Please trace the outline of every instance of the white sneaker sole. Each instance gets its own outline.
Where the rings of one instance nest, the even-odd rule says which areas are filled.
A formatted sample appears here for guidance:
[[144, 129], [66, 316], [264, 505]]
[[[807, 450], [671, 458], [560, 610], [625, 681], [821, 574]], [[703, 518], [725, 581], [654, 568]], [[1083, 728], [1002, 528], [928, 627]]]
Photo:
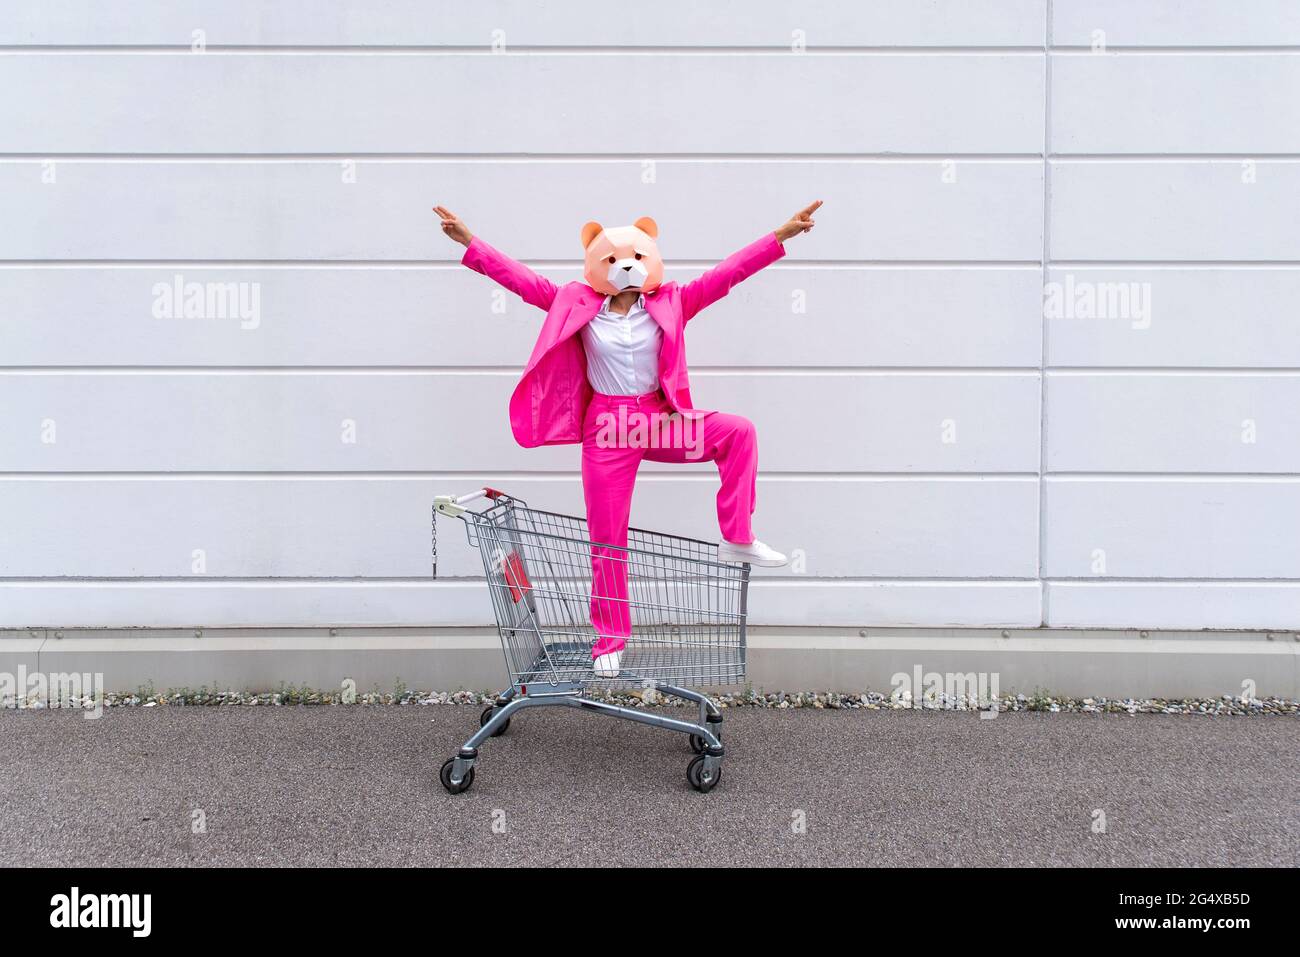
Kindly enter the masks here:
[[719, 547], [719, 560], [723, 562], [748, 564], [760, 567], [783, 567], [789, 563], [788, 557], [779, 560], [769, 559], [758, 559], [743, 553], [733, 552], [732, 550]]

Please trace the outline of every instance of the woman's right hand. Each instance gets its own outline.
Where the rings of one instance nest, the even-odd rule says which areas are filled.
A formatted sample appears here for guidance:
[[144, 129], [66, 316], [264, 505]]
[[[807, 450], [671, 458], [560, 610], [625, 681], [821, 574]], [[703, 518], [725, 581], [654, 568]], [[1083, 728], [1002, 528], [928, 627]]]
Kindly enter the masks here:
[[444, 233], [453, 240], [467, 247], [469, 246], [473, 238], [472, 234], [464, 223], [453, 213], [444, 206], [436, 206], [432, 208], [441, 217], [441, 226]]

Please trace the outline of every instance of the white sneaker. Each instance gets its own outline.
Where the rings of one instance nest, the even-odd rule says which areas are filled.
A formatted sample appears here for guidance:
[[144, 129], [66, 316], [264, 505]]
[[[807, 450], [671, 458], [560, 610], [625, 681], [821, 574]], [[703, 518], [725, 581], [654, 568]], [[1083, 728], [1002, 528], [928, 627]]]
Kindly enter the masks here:
[[779, 567], [788, 564], [787, 556], [773, 549], [757, 539], [750, 543], [742, 545], [723, 540], [719, 544], [719, 560], [725, 562], [746, 563], [752, 565], [766, 567]]
[[621, 674], [620, 657], [621, 653], [616, 651], [596, 657], [593, 662], [594, 675], [599, 678], [616, 678]]

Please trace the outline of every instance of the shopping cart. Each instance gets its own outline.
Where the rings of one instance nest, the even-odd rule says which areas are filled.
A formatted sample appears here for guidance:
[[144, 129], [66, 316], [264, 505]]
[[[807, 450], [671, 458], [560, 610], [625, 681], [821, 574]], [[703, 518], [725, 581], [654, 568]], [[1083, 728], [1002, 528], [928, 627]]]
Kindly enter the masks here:
[[[448, 791], [459, 794], [472, 786], [479, 747], [489, 738], [505, 733], [515, 712], [532, 707], [567, 706], [685, 733], [696, 756], [686, 769], [689, 784], [705, 793], [719, 782], [724, 751], [721, 739], [722, 712], [707, 695], [683, 686], [718, 687], [743, 682], [746, 664], [746, 605], [750, 565], [719, 562], [717, 544], [632, 528], [625, 549], [591, 542], [585, 519], [530, 508], [521, 500], [489, 487], [463, 496], [438, 496], [433, 506], [434, 575], [437, 558], [436, 520], [439, 514], [464, 520], [469, 543], [479, 548], [511, 683], [481, 715], [479, 730], [441, 767], [440, 780]], [[631, 626], [618, 677], [596, 677], [592, 660], [592, 548], [602, 549], [602, 581], [611, 567], [626, 574], [626, 597], [616, 612]], [[698, 723], [588, 697], [591, 688], [640, 690], [647, 697], [659, 692], [698, 704]], [[465, 506], [482, 498], [490, 507], [474, 512]], [[596, 601], [614, 601], [602, 590]]]

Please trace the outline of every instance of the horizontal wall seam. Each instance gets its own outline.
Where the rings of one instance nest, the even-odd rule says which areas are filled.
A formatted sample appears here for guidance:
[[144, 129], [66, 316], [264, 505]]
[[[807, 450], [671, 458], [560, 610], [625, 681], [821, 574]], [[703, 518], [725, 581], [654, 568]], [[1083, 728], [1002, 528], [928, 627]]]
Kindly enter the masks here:
[[[581, 480], [577, 470], [538, 470], [503, 472], [495, 471], [385, 471], [371, 470], [349, 471], [306, 471], [252, 470], [168, 472], [148, 471], [0, 471], [0, 481], [77, 481], [91, 479], [98, 481], [235, 481], [250, 479], [262, 480], [379, 481], [439, 481], [458, 482], [490, 480], [497, 482], [544, 480]], [[788, 471], [766, 470], [759, 475], [759, 481], [1017, 481], [1037, 477], [1037, 472], [1021, 471], [991, 472], [902, 472]], [[681, 473], [654, 470], [639, 473], [638, 481], [664, 481], [717, 482], [717, 476], [704, 471]]]
[[558, 151], [482, 152], [436, 152], [414, 151], [386, 152], [350, 151], [277, 152], [245, 151], [226, 153], [128, 150], [124, 151], [59, 152], [31, 151], [0, 152], [0, 161], [15, 165], [57, 161], [73, 163], [223, 163], [240, 164], [267, 163], [337, 163], [349, 160], [391, 164], [408, 163], [464, 164], [474, 163], [550, 164], [575, 162], [596, 163], [689, 162], [693, 163], [720, 162], [751, 164], [769, 162], [796, 163], [896, 164], [914, 162], [940, 163], [952, 160], [983, 163], [1042, 162], [1042, 151], [986, 152], [912, 152], [891, 150], [828, 152], [660, 152], [648, 151], [632, 153], [609, 152], [593, 153]]
[[[392, 585], [416, 586], [467, 585], [483, 585], [483, 576], [447, 576], [434, 579], [429, 576], [228, 576], [174, 576], [0, 576], [0, 586], [45, 586], [111, 584], [191, 586], [196, 585], [236, 584], [258, 586], [286, 586], [327, 584], [335, 586], [374, 587]], [[1023, 576], [787, 576], [762, 575], [752, 578], [752, 584], [799, 583], [826, 585], [849, 585], [861, 582], [882, 583], [988, 585], [1014, 584], [1031, 585], [1038, 583], [1039, 579]]]
[[[66, 269], [107, 268], [143, 269], [164, 268], [331, 269], [399, 269], [459, 271], [465, 268], [458, 260], [330, 259], [311, 258], [299, 259], [0, 259], [0, 269]], [[817, 270], [876, 270], [933, 269], [1006, 270], [1039, 271], [1042, 260], [980, 260], [958, 259], [910, 260], [855, 259], [833, 260], [796, 259], [787, 257], [785, 262], [771, 265], [764, 271]], [[1048, 259], [1050, 268], [1111, 269], [1171, 269], [1192, 271], [1198, 269], [1300, 269], [1300, 259], [1246, 259], [1224, 260], [1172, 259], [1098, 259]], [[517, 260], [535, 269], [575, 269], [580, 274], [583, 264], [573, 261], [522, 257]], [[719, 260], [677, 259], [671, 264], [676, 270], [707, 269]]]
[[[32, 364], [0, 366], [0, 375], [180, 375], [408, 375], [519, 376], [519, 366], [485, 365], [428, 366], [398, 364], [362, 366], [334, 365], [267, 366], [120, 365], [57, 366]], [[937, 375], [970, 376], [1035, 376], [1044, 371], [1036, 366], [861, 366], [857, 367], [802, 365], [776, 366], [695, 366], [692, 371], [700, 375], [735, 377], [758, 375], [806, 376], [864, 376], [899, 377]], [[1255, 366], [1176, 366], [1048, 365], [1045, 371], [1059, 378], [1097, 376], [1147, 376], [1288, 377], [1300, 374], [1300, 367], [1259, 365]]]
[[[334, 375], [427, 376], [518, 377], [520, 366], [483, 365], [431, 366], [401, 365], [343, 366], [170, 366], [162, 365], [124, 366], [89, 366], [0, 366], [0, 375], [28, 376], [51, 375], [202, 375], [225, 376], [235, 375], [272, 376]], [[1010, 376], [1037, 376], [1040, 371], [1037, 367], [951, 366], [791, 366], [691, 366], [692, 374], [727, 378], [756, 376], [818, 377]]]
[[1244, 367], [1234, 366], [1086, 366], [1048, 366], [1046, 371], [1059, 378], [1095, 376], [1213, 376], [1230, 378], [1271, 376], [1288, 377], [1300, 373], [1300, 368], [1285, 366], [1269, 366], [1265, 365]]
[[[862, 584], [895, 584], [908, 586], [943, 585], [985, 587], [1030, 586], [1041, 584], [1060, 584], [1094, 586], [1122, 585], [1145, 586], [1185, 585], [1190, 586], [1271, 586], [1288, 588], [1300, 585], [1300, 577], [1234, 578], [1124, 576], [1048, 576], [1040, 578], [1023, 576], [840, 576], [832, 577], [776, 575], [765, 573], [752, 579], [753, 587], [816, 585], [820, 586], [851, 587]], [[91, 587], [101, 585], [144, 587], [163, 586], [178, 587], [234, 585], [262, 588], [282, 588], [308, 586], [375, 588], [392, 586], [445, 588], [470, 586], [483, 587], [482, 576], [450, 576], [434, 579], [428, 576], [349, 577], [331, 576], [308, 577], [300, 576], [249, 577], [245, 576], [27, 576], [0, 577], [0, 587]]]
[[1203, 152], [1174, 150], [1155, 152], [1076, 152], [1065, 150], [995, 152], [913, 152], [888, 150], [831, 152], [690, 152], [586, 153], [551, 151], [458, 153], [414, 151], [392, 152], [354, 151], [271, 152], [255, 150], [223, 153], [180, 151], [22, 151], [0, 152], [0, 161], [16, 164], [56, 161], [72, 163], [229, 163], [233, 164], [336, 163], [354, 161], [391, 164], [406, 163], [525, 163], [542, 164], [566, 162], [705, 162], [760, 163], [764, 162], [894, 164], [917, 162], [941, 163], [955, 160], [982, 163], [1061, 161], [1095, 163], [1176, 162], [1300, 161], [1300, 151]]
[[[169, 268], [350, 269], [411, 269], [459, 271], [466, 268], [457, 260], [334, 260], [318, 259], [180, 259], [170, 260], [148, 259], [0, 259], [0, 268], [26, 269], [31, 268], [73, 269], [86, 268], [127, 268], [136, 269]], [[795, 269], [932, 269], [939, 268], [982, 269], [1018, 269], [1038, 271], [1040, 260], [820, 260], [802, 259], [773, 264], [767, 270], [783, 271]], [[517, 260], [535, 269], [571, 269], [581, 276], [583, 263], [575, 261], [531, 258], [525, 257]], [[674, 270], [705, 269], [717, 264], [717, 260], [675, 259], [672, 264]]]
[[[729, 56], [854, 56], [859, 55], [914, 56], [956, 55], [979, 56], [1013, 55], [1038, 58], [1045, 56], [1042, 44], [979, 45], [973, 44], [819, 45], [811, 42], [794, 54], [790, 44], [718, 45], [684, 45], [662, 44], [615, 46], [611, 45], [509, 44], [498, 50], [487, 44], [207, 44], [201, 53], [195, 53], [189, 43], [163, 44], [8, 44], [0, 44], [0, 54], [21, 56], [82, 54], [105, 55], [157, 54], [162, 55], [238, 55], [297, 56], [358, 55], [389, 56], [614, 56], [626, 55]], [[1048, 47], [1049, 54], [1062, 56], [1151, 55], [1215, 56], [1224, 54], [1253, 56], [1300, 54], [1299, 44], [1106, 44], [1099, 51], [1090, 43], [1053, 43]]]
[[1182, 269], [1208, 268], [1221, 269], [1283, 268], [1294, 268], [1300, 265], [1300, 259], [1243, 259], [1231, 260], [1163, 259], [1050, 259], [1047, 265], [1057, 268], [1089, 267], [1122, 268], [1159, 268]]
[[[757, 165], [774, 163], [862, 165], [900, 165], [912, 163], [929, 163], [937, 165], [952, 159], [955, 154], [819, 154], [782, 153], [769, 155], [753, 152], [740, 154], [595, 154], [539, 153], [517, 154], [393, 154], [387, 158], [369, 157], [368, 162], [392, 165], [404, 164], [455, 165], [475, 164], [552, 165], [578, 163], [639, 164], [647, 160], [665, 164], [682, 163], [723, 163], [735, 165]], [[10, 154], [0, 162], [9, 165], [35, 165], [58, 159], [71, 163], [110, 165], [145, 164], [174, 165], [217, 163], [236, 165], [337, 164], [343, 160], [365, 158], [349, 153], [327, 154], [268, 154], [264, 156], [228, 153], [224, 158], [210, 159], [200, 154], [124, 154], [98, 153], [61, 157], [56, 153]], [[1013, 154], [971, 154], [960, 158], [969, 163], [988, 165], [1024, 165], [1042, 163], [1042, 152]]]
[[510, 44], [495, 50], [488, 44], [460, 45], [333, 44], [311, 45], [206, 44], [201, 52], [195, 52], [189, 43], [171, 44], [112, 44], [106, 45], [0, 44], [0, 55], [27, 56], [83, 54], [113, 56], [141, 54], [180, 56], [220, 55], [225, 56], [431, 56], [448, 57], [477, 56], [602, 57], [631, 55], [640, 56], [828, 57], [849, 56], [1002, 56], [1043, 57], [1042, 46], [1033, 45], [819, 45], [808, 45], [793, 53], [790, 43], [761, 45], [544, 45]]
[[1085, 163], [1181, 162], [1193, 161], [1224, 162], [1240, 162], [1246, 160], [1264, 160], [1295, 161], [1300, 159], [1300, 152], [1292, 151], [1220, 152], [1178, 151], [1148, 152], [1120, 152], [1100, 153], [1061, 151], [1051, 150], [1046, 154], [1049, 161], [1064, 161]]
[[984, 165], [1021, 165], [1043, 162], [1101, 165], [1110, 164], [1161, 163], [1175, 164], [1256, 161], [1284, 163], [1300, 162], [1300, 152], [1156, 152], [1075, 153], [1058, 151], [997, 153], [860, 151], [841, 153], [660, 153], [646, 152], [637, 154], [544, 152], [514, 153], [369, 153], [362, 151], [335, 151], [304, 153], [271, 153], [254, 151], [235, 153], [109, 151], [95, 152], [22, 151], [0, 153], [0, 165], [33, 165], [54, 162], [91, 165], [140, 164], [174, 165], [216, 163], [236, 165], [336, 164], [347, 161], [390, 165], [413, 164], [452, 165], [496, 164], [529, 165], [554, 165], [568, 163], [719, 163], [750, 165], [769, 163], [867, 165], [939, 164], [955, 161]]
[[1105, 56], [1113, 53], [1125, 55], [1173, 55], [1212, 56], [1217, 54], [1254, 55], [1300, 54], [1300, 45], [1291, 44], [1195, 45], [1154, 44], [1146, 45], [1134, 44], [1118, 45], [1106, 44], [1103, 51], [1096, 52], [1091, 44], [1076, 44], [1054, 43], [1051, 48], [1052, 53], [1067, 56]]
[[[580, 480], [578, 471], [564, 469], [503, 472], [488, 470], [433, 473], [419, 470], [363, 470], [313, 471], [301, 470], [159, 471], [66, 470], [60, 471], [0, 471], [0, 481], [238, 481], [242, 480], [385, 481], [531, 481]], [[965, 482], [1038, 480], [1039, 472], [1026, 470], [990, 471], [787, 471], [767, 470], [760, 474], [759, 482], [855, 482], [936, 481]], [[1234, 483], [1273, 482], [1289, 484], [1300, 479], [1300, 473], [1289, 472], [1131, 471], [1087, 471], [1065, 470], [1046, 472], [1043, 477], [1053, 481], [1105, 481], [1172, 482], [1205, 481]], [[648, 481], [717, 482], [716, 476], [703, 471], [683, 473], [653, 470], [641, 473], [638, 479]]]

